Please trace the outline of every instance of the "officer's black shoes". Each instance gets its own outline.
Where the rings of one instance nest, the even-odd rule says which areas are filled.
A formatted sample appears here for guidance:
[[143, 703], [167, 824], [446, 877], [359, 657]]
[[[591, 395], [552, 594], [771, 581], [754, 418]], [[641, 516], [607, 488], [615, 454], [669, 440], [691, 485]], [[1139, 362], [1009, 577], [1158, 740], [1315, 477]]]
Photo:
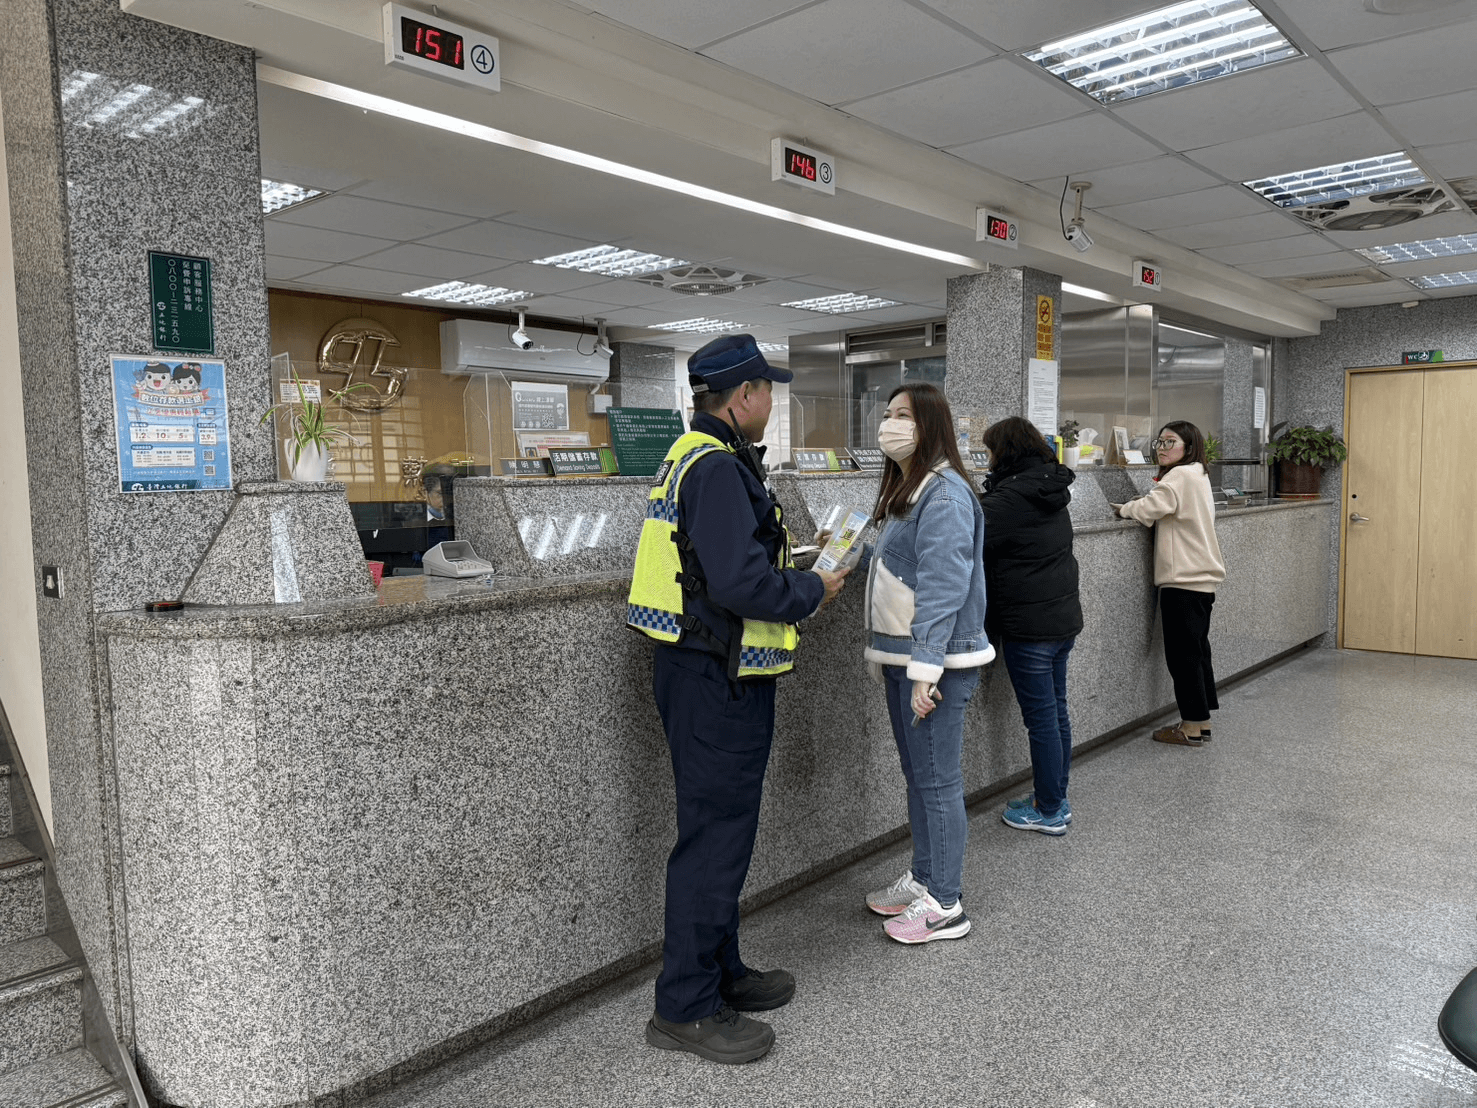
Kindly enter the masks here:
[[770, 1024], [747, 1017], [726, 1005], [711, 1017], [688, 1023], [673, 1023], [653, 1014], [646, 1027], [646, 1040], [652, 1046], [660, 1049], [686, 1051], [715, 1062], [725, 1064], [740, 1064], [760, 1058], [772, 1048], [775, 1037]]
[[720, 987], [720, 995], [723, 1003], [740, 1012], [763, 1011], [778, 1008], [788, 1003], [795, 993], [795, 979], [789, 972], [782, 970], [772, 970], [765, 972], [750, 969], [746, 976], [733, 980], [726, 986]]

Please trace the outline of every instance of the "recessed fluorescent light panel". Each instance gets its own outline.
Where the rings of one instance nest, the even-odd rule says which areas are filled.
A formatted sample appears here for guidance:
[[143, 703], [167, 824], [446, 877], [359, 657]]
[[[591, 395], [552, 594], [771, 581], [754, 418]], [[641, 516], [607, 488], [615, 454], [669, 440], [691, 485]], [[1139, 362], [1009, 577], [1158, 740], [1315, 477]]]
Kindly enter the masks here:
[[1353, 162], [1338, 163], [1244, 183], [1249, 188], [1281, 207], [1292, 208], [1349, 198], [1427, 182], [1426, 176], [1402, 151]]
[[599, 246], [535, 260], [532, 264], [546, 265], [612, 277], [631, 277], [663, 270], [688, 263], [681, 259], [607, 245]]
[[1477, 234], [1469, 234], [1359, 249], [1355, 252], [1378, 264], [1406, 262], [1473, 253], [1477, 253]]
[[261, 179], [261, 203], [263, 213], [269, 215], [301, 203], [326, 195], [325, 191], [306, 187], [286, 182]]
[[880, 308], [895, 306], [898, 302], [876, 297], [869, 297], [862, 294], [841, 294], [784, 303], [783, 307], [793, 308], [831, 314], [844, 314]]
[[1435, 289], [1477, 284], [1477, 270], [1473, 270], [1406, 278], [1413, 284], [1420, 288], [1427, 289]]
[[1173, 5], [1048, 44], [1023, 56], [1103, 103], [1121, 102], [1143, 95], [1172, 89], [1302, 55], [1257, 7], [1245, 0], [1197, 0]]
[[757, 347], [761, 353], [788, 353], [789, 348], [787, 343], [761, 342], [756, 342]]
[[653, 326], [657, 330], [696, 334], [717, 333], [727, 331], [741, 331], [747, 328], [748, 324], [702, 317], [671, 322]]
[[525, 291], [454, 281], [405, 293], [401, 296], [477, 306], [490, 306], [528, 299], [531, 294]]

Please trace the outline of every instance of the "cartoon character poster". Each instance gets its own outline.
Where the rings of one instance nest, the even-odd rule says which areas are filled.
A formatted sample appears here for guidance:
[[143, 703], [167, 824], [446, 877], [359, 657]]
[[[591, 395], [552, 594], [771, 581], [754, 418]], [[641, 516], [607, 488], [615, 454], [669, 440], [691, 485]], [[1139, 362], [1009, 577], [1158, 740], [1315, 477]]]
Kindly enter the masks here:
[[232, 488], [227, 401], [223, 361], [158, 356], [114, 356], [112, 362], [121, 492], [125, 493], [218, 490]]

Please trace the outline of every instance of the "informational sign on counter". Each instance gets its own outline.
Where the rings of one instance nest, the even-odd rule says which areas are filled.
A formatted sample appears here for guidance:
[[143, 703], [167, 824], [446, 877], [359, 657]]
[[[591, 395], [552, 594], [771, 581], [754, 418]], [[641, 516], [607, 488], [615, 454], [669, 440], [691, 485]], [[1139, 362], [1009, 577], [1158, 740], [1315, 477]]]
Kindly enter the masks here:
[[559, 477], [582, 476], [602, 476], [606, 474], [599, 449], [555, 448], [549, 448], [548, 456], [554, 475]]
[[804, 450], [796, 449], [791, 452], [798, 472], [835, 472], [850, 471], [859, 468], [858, 464], [844, 453], [833, 449], [820, 449]]
[[222, 360], [161, 360], [151, 356], [116, 355], [111, 358], [121, 492], [127, 493], [219, 490], [232, 488], [227, 398]]
[[607, 412], [610, 434], [620, 473], [624, 476], [655, 476], [672, 444], [685, 432], [680, 413], [675, 410], [647, 408], [612, 408]]
[[554, 430], [567, 431], [569, 427], [569, 398], [567, 385], [511, 381], [509, 385], [512, 397], [512, 417], [515, 430]]
[[865, 470], [882, 469], [885, 463], [885, 456], [880, 448], [858, 448], [854, 447], [849, 449], [849, 452], [859, 468]]
[[501, 471], [504, 476], [523, 477], [550, 477], [552, 473], [548, 458], [531, 457], [533, 458], [502, 458], [500, 464]]
[[210, 259], [150, 251], [148, 255], [152, 304], [153, 346], [155, 350], [191, 354], [215, 354], [211, 270]]

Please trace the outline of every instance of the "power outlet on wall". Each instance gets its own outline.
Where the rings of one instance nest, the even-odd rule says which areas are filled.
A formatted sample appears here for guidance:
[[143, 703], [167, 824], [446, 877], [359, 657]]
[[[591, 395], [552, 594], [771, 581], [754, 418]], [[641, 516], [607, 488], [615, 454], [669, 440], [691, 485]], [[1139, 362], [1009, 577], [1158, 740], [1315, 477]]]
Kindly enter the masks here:
[[43, 592], [44, 598], [61, 599], [61, 578], [59, 568], [55, 566], [42, 566]]

